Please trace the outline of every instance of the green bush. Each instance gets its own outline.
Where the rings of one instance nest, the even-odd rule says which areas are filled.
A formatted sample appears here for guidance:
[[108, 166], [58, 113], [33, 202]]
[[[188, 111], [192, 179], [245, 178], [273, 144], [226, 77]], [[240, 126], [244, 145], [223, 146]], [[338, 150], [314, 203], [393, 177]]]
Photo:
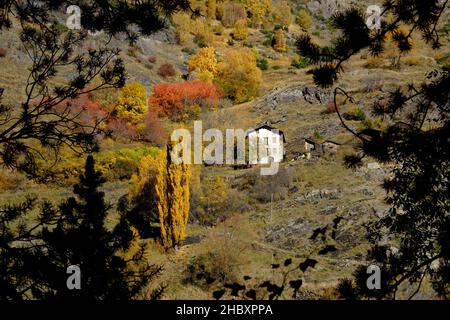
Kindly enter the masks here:
[[262, 70], [268, 70], [269, 65], [268, 64], [268, 60], [264, 58], [258, 58], [257, 61], [257, 67]]

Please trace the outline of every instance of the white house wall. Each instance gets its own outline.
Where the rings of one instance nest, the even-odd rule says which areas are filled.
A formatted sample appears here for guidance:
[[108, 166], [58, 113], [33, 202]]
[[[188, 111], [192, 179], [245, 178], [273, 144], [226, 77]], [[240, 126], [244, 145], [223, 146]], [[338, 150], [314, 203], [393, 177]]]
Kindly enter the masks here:
[[278, 163], [283, 161], [284, 155], [284, 148], [283, 137], [282, 135], [264, 128], [257, 131], [253, 131], [248, 135], [249, 141], [249, 163], [253, 165], [258, 164], [268, 164], [272, 162]]

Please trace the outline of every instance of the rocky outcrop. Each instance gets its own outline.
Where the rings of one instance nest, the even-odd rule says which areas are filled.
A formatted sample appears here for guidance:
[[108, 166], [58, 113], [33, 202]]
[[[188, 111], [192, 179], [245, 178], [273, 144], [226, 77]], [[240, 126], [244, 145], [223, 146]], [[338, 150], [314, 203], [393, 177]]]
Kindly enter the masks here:
[[261, 99], [257, 100], [255, 105], [255, 109], [259, 111], [264, 111], [275, 110], [280, 105], [298, 101], [303, 100], [309, 103], [314, 104], [324, 104], [328, 102], [332, 95], [331, 92], [312, 87], [301, 86], [299, 85], [295, 85], [281, 89], [277, 89]]
[[303, 204], [303, 203], [310, 202], [316, 203], [324, 199], [338, 199], [342, 196], [340, 191], [336, 189], [332, 190], [322, 189], [324, 190], [315, 189], [309, 192], [308, 192], [303, 195], [296, 198], [296, 201]]

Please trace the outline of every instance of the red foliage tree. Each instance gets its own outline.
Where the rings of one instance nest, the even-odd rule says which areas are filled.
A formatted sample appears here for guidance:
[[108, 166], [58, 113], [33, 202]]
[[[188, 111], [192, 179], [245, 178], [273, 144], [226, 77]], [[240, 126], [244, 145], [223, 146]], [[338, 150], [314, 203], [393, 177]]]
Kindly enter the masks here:
[[153, 93], [149, 99], [149, 105], [154, 108], [159, 115], [163, 116], [167, 116], [174, 120], [180, 120], [193, 111], [193, 107], [210, 108], [218, 105], [223, 94], [221, 90], [215, 85], [199, 81], [184, 81], [186, 82], [170, 84], [170, 83], [159, 84], [154, 87]]
[[136, 126], [123, 119], [114, 117], [116, 118], [114, 118], [110, 119], [107, 124], [107, 129], [114, 139], [119, 138], [121, 138], [131, 140], [138, 140], [139, 136]]
[[142, 139], [143, 140], [150, 142], [159, 146], [164, 146], [167, 141], [168, 135], [161, 121], [155, 113], [148, 112], [144, 118], [144, 123], [145, 127], [143, 129], [141, 133]]
[[107, 112], [101, 107], [100, 103], [96, 102], [91, 98], [90, 94], [82, 94], [72, 99], [65, 100], [55, 107], [55, 111], [59, 113], [64, 113], [73, 116], [78, 115], [78, 121], [82, 124], [86, 126], [93, 126], [98, 125], [101, 121], [105, 120], [107, 116]]

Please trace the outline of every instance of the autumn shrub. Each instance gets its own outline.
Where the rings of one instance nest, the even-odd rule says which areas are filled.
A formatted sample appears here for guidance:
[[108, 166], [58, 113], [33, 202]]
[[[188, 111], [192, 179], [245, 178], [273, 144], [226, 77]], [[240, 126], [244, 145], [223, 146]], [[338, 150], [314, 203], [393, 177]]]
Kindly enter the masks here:
[[190, 221], [203, 226], [213, 226], [220, 222], [224, 221], [234, 213], [243, 212], [249, 208], [244, 195], [237, 190], [231, 188], [227, 181], [224, 178], [216, 176], [206, 176], [200, 173], [198, 169], [192, 172], [191, 187], [191, 197], [190, 201], [191, 205]]
[[116, 116], [119, 118], [131, 121], [136, 121], [140, 120], [147, 110], [146, 101], [146, 88], [140, 83], [135, 82], [129, 84], [122, 88], [119, 95], [117, 103], [115, 109]]
[[218, 25], [214, 25], [212, 30], [215, 35], [222, 35], [224, 32], [224, 28], [222, 24], [216, 24]]
[[336, 107], [333, 100], [331, 98], [327, 103], [326, 108], [324, 112], [326, 114], [332, 114], [337, 112]]
[[217, 5], [217, 1], [215, 0], [206, 0], [205, 3], [205, 13], [207, 17], [207, 18], [212, 20], [216, 19]]
[[149, 62], [153, 64], [157, 62], [157, 57], [155, 56], [149, 56], [148, 59]]
[[14, 191], [19, 189], [23, 187], [26, 182], [26, 177], [22, 174], [18, 172], [14, 172], [9, 170], [10, 169], [4, 169], [0, 170], [0, 190], [5, 191]]
[[143, 125], [144, 125], [139, 133], [141, 136], [141, 140], [154, 144], [161, 147], [164, 146], [167, 141], [168, 134], [165, 129], [162, 122], [156, 114], [149, 111], [144, 117], [143, 121]]
[[166, 64], [162, 64], [158, 69], [157, 74], [163, 78], [172, 77], [176, 75], [176, 71], [172, 64], [168, 63], [164, 63]]
[[416, 55], [410, 55], [406, 57], [405, 56], [404, 62], [406, 65], [411, 66], [415, 66], [420, 65], [420, 58]]
[[384, 120], [383, 122], [383, 119], [379, 117], [373, 118], [366, 117], [365, 119], [361, 121], [360, 125], [358, 126], [358, 130], [362, 131], [366, 129], [383, 130], [386, 128], [386, 124]]
[[191, 37], [190, 30], [191, 32], [191, 24], [192, 20], [190, 16], [185, 12], [178, 12], [172, 15], [172, 20], [176, 30], [177, 41], [179, 45], [187, 45]]
[[128, 141], [129, 140], [133, 141], [138, 139], [139, 135], [135, 124], [130, 122], [126, 119], [116, 118], [111, 118], [108, 122], [106, 126], [107, 135], [116, 140], [124, 140]]
[[299, 11], [297, 17], [297, 22], [302, 29], [305, 30], [305, 31], [310, 29], [312, 25], [312, 19], [308, 12], [305, 10], [303, 9]]
[[258, 171], [251, 172], [249, 177], [247, 177], [248, 181], [249, 188], [249, 192], [250, 196], [259, 202], [264, 203], [269, 203], [271, 200], [276, 201], [286, 199], [288, 195], [289, 189], [291, 187], [293, 180], [293, 174], [291, 169], [287, 168], [281, 167], [276, 175], [270, 176], [260, 176]]
[[78, 121], [84, 125], [89, 126], [94, 126], [99, 125], [106, 119], [108, 114], [106, 110], [97, 102], [93, 100], [91, 94], [84, 93], [70, 99], [68, 99], [55, 106], [54, 111], [58, 113], [67, 113], [75, 117], [76, 115]]
[[380, 55], [375, 55], [377, 56], [371, 55], [370, 54], [367, 58], [367, 63], [366, 61], [365, 67], [369, 69], [376, 68], [380, 68], [384, 66], [385, 65], [385, 61], [384, 56]]
[[245, 19], [247, 16], [245, 11], [245, 7], [242, 4], [231, 1], [227, 1], [224, 5], [222, 17], [222, 23], [227, 27], [233, 27], [236, 23], [238, 20]]
[[284, 26], [289, 26], [292, 22], [292, 17], [291, 8], [287, 0], [282, 0], [274, 4], [273, 9], [273, 13], [275, 20], [275, 22]]
[[[188, 264], [184, 274], [184, 283], [193, 284], [206, 289], [205, 279], [199, 279], [197, 274], [204, 273], [207, 277], [215, 279], [219, 283], [232, 283], [237, 281], [241, 275], [240, 271], [243, 265], [249, 264], [248, 250], [251, 250], [250, 244], [246, 241], [242, 241], [239, 236], [229, 231], [225, 225], [211, 230], [203, 242], [204, 244], [200, 253], [192, 257]], [[236, 226], [245, 224], [240, 217], [236, 217], [229, 222]]]
[[211, 46], [213, 41], [213, 32], [209, 24], [204, 21], [200, 19], [193, 20], [193, 24], [191, 33], [194, 35], [193, 40], [196, 45], [201, 48]]
[[149, 105], [161, 116], [167, 116], [173, 120], [180, 121], [189, 118], [198, 116], [195, 111], [200, 111], [195, 108], [199, 107], [202, 109], [210, 109], [218, 106], [222, 93], [220, 89], [215, 85], [199, 81], [184, 81], [186, 82], [172, 84], [168, 83], [159, 84], [154, 87], [153, 93], [149, 99]]
[[4, 48], [0, 48], [0, 58], [6, 57], [7, 53], [7, 50]]
[[134, 57], [136, 57], [139, 52], [139, 49], [137, 47], [131, 46], [129, 46], [127, 51], [129, 56]]
[[[344, 106], [346, 101], [345, 100], [342, 96], [336, 96], [336, 98], [333, 97], [329, 99], [326, 105], [326, 109], [322, 112], [325, 114], [331, 114], [335, 113], [340, 110]], [[335, 104], [336, 102], [336, 106]], [[337, 107], [337, 111], [336, 109]]]
[[280, 52], [285, 52], [287, 51], [287, 47], [285, 35], [285, 31], [281, 28], [276, 31], [274, 36], [273, 47], [275, 51]]
[[244, 19], [240, 19], [235, 23], [234, 28], [233, 35], [233, 39], [238, 40], [245, 40], [247, 37], [248, 30], [247, 29], [247, 21]]
[[158, 153], [158, 148], [146, 146], [138, 146], [131, 148], [125, 148], [109, 150], [104, 151], [98, 154], [97, 159], [97, 170], [101, 171], [109, 181], [122, 180], [128, 180], [137, 172], [142, 159], [148, 156], [154, 156]]
[[147, 142], [157, 146], [163, 146], [167, 141], [168, 135], [160, 118], [154, 113], [149, 112], [143, 116], [142, 120], [134, 122], [119, 118], [111, 118], [107, 123], [105, 131], [108, 137], [112, 138], [116, 141], [122, 141], [126, 142], [135, 141]]
[[[158, 148], [139, 145], [133, 147], [103, 150], [96, 155], [96, 170], [100, 171], [108, 181], [113, 182], [120, 180], [127, 180], [138, 171], [139, 165], [142, 158], [146, 156], [151, 156], [157, 153]], [[71, 187], [79, 178], [79, 176], [82, 172], [82, 165], [80, 168], [80, 163], [82, 164], [83, 160], [69, 151], [65, 151], [62, 155], [62, 160], [52, 167], [52, 173], [47, 182], [63, 187]]]
[[215, 52], [214, 48], [210, 47], [206, 47], [198, 50], [198, 52], [194, 55], [193, 55], [189, 61], [188, 70], [191, 74], [194, 74], [195, 78], [199, 80], [211, 83], [217, 73], [217, 61]]
[[270, 23], [269, 19], [267, 18], [270, 13], [272, 9], [272, 1], [268, 0], [245, 0], [244, 2], [250, 23], [253, 27], [258, 28], [263, 27], [264, 24]]
[[249, 101], [257, 96], [262, 82], [262, 72], [257, 66], [255, 56], [251, 50], [246, 48], [242, 48], [238, 49], [227, 49], [224, 53], [222, 61], [218, 64], [218, 74], [215, 82], [220, 85], [226, 96], [238, 103]]

